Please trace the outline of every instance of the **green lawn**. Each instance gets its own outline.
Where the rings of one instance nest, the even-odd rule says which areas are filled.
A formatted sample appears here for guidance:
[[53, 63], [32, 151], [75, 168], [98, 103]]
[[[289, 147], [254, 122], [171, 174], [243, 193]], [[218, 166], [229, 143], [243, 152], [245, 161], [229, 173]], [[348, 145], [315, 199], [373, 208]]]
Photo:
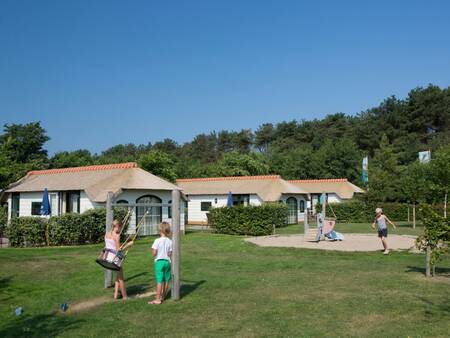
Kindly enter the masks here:
[[[396, 252], [386, 257], [378, 253], [352, 253], [286, 248], [261, 248], [245, 242], [239, 237], [212, 234], [207, 232], [187, 233], [182, 240], [182, 298], [179, 302], [168, 301], [161, 306], [149, 306], [146, 299], [106, 303], [88, 311], [71, 314], [57, 313], [58, 304], [66, 301], [70, 304], [101, 296], [112, 295], [112, 291], [103, 289], [102, 269], [94, 262], [101, 246], [34, 249], [0, 249], [0, 337], [26, 336], [103, 337], [149, 336], [220, 337], [224, 336], [335, 337], [339, 336], [402, 337], [447, 337], [450, 330], [450, 258], [446, 257], [437, 270], [440, 276], [426, 281], [423, 275], [424, 255]], [[125, 266], [128, 290], [132, 295], [154, 286], [149, 246], [152, 238], [139, 241], [131, 251]], [[14, 309], [19, 306], [24, 307], [24, 314], [18, 318], [14, 314]], [[367, 225], [349, 225], [349, 232], [355, 232]], [[282, 230], [296, 230], [290, 227]]]

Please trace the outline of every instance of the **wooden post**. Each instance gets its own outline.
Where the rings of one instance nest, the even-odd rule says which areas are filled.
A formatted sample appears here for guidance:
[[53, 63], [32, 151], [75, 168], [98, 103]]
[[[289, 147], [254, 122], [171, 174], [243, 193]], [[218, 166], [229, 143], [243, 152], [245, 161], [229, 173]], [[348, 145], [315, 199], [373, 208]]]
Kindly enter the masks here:
[[426, 251], [426, 277], [430, 277], [431, 275], [431, 250], [430, 246], [427, 246]]
[[[107, 193], [106, 206], [106, 226], [105, 230], [106, 232], [111, 231], [111, 226], [113, 219], [113, 210], [112, 206], [113, 200], [113, 196], [114, 196], [113, 192], [109, 192]], [[104, 274], [104, 287], [107, 288], [112, 287], [113, 283], [112, 282], [112, 271], [107, 269], [105, 269]]]
[[325, 191], [323, 194], [322, 192], [323, 200], [322, 207], [322, 211], [323, 219], [325, 219], [326, 215], [326, 196]]
[[413, 229], [417, 228], [416, 227], [416, 205], [414, 201], [413, 206]]
[[172, 300], [180, 300], [180, 197], [181, 195], [179, 190], [172, 190], [172, 233], [173, 231], [172, 239], [173, 245], [172, 260], [172, 285], [171, 296]]
[[407, 218], [409, 224], [410, 222], [410, 212], [409, 203], [407, 206]]

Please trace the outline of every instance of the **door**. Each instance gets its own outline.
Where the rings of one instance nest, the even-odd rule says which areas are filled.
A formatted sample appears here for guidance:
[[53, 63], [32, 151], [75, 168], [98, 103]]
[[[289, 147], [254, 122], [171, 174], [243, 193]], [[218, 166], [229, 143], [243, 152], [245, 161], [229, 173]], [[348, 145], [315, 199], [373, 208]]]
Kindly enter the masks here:
[[[139, 231], [139, 235], [143, 236], [154, 235], [158, 235], [159, 231], [158, 227], [162, 220], [162, 206], [138, 206], [136, 212], [136, 227], [141, 220], [144, 222], [143, 223]], [[141, 197], [136, 200], [136, 203], [162, 203], [161, 199], [155, 196], [151, 195], [147, 195]], [[149, 212], [145, 215], [147, 209]], [[144, 220], [141, 218], [145, 216]]]
[[298, 204], [297, 199], [293, 197], [289, 197], [286, 201], [286, 203], [288, 207], [288, 224], [297, 224], [298, 222]]

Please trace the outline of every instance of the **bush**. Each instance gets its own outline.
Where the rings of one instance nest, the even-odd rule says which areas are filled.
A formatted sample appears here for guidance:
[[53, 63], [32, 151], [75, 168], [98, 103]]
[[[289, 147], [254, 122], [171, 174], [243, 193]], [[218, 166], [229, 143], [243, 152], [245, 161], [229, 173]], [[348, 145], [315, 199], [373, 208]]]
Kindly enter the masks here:
[[8, 207], [7, 205], [4, 205], [0, 206], [0, 238], [4, 236], [3, 235], [5, 232], [7, 224], [8, 218]]
[[[7, 228], [7, 235], [9, 238], [11, 246], [19, 247], [51, 245], [77, 245], [90, 243], [91, 244], [102, 242], [104, 240], [106, 212], [104, 208], [90, 209], [82, 214], [69, 213], [58, 216], [54, 216], [49, 219], [38, 217], [21, 217], [13, 218]], [[116, 208], [114, 211], [114, 217], [118, 219], [123, 220], [127, 212], [127, 208]], [[122, 241], [126, 235], [126, 227], [122, 233]]]
[[331, 204], [331, 206], [327, 203], [327, 215], [332, 217], [334, 211], [338, 220], [338, 221], [357, 222], [372, 222], [374, 218], [376, 208], [378, 207], [382, 208], [384, 213], [391, 219], [395, 221], [406, 221], [408, 218], [408, 205], [400, 203], [388, 202], [372, 203], [359, 200], [346, 201], [346, 202]]
[[60, 216], [55, 216], [50, 218], [49, 223], [48, 237], [49, 245], [68, 245], [85, 244], [87, 235], [84, 230], [83, 220], [83, 216], [79, 214], [72, 213], [68, 213]]
[[45, 246], [47, 241], [46, 242], [46, 237], [47, 219], [39, 217], [19, 217], [11, 219], [9, 226], [7, 228], [7, 234], [11, 246], [18, 247]]
[[272, 234], [274, 226], [281, 227], [287, 225], [288, 207], [283, 204], [264, 204], [260, 206], [241, 206], [231, 207], [211, 208], [209, 212], [209, 224], [214, 232], [218, 233], [238, 235], [251, 235], [255, 236]]

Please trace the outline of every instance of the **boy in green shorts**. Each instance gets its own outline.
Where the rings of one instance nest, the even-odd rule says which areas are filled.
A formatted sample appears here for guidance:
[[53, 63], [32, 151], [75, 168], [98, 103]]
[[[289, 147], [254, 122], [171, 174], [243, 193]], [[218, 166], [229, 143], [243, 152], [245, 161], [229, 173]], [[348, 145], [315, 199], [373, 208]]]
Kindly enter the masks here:
[[148, 303], [150, 304], [161, 304], [168, 290], [169, 284], [170, 279], [171, 281], [171, 266], [172, 244], [172, 240], [168, 237], [170, 234], [170, 225], [166, 222], [162, 222], [159, 226], [160, 233], [160, 237], [153, 242], [152, 249], [152, 254], [154, 258], [154, 262], [155, 274], [157, 284], [156, 295], [156, 299]]

